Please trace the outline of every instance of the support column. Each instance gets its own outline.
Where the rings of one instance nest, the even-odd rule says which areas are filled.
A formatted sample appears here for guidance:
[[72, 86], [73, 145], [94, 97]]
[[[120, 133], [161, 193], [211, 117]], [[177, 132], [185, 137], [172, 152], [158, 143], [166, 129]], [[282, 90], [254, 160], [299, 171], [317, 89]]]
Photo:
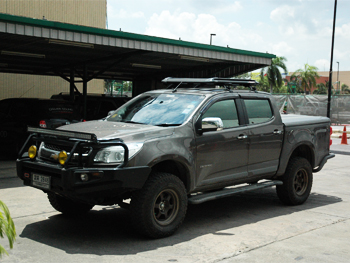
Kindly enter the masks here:
[[75, 70], [72, 66], [70, 74], [70, 101], [74, 101], [74, 89], [75, 85], [74, 80], [75, 74]]
[[87, 86], [88, 78], [87, 69], [87, 65], [84, 65], [83, 80], [83, 119], [86, 120], [87, 118]]

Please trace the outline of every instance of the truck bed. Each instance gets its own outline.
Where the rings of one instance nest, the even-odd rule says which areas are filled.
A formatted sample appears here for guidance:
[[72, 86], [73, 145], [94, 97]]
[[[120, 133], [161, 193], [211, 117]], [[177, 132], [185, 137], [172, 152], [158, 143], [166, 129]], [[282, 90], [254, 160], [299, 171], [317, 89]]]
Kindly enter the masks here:
[[282, 114], [281, 117], [282, 117], [282, 121], [286, 127], [295, 126], [312, 124], [325, 123], [329, 123], [330, 121], [330, 119], [326, 117], [318, 116], [297, 115], [294, 114]]

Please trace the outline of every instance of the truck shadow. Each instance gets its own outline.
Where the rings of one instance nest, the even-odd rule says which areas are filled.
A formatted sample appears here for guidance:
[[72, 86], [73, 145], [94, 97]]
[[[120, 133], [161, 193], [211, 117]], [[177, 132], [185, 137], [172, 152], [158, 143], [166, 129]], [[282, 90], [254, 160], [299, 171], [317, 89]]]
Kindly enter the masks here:
[[4, 176], [3, 178], [1, 175], [1, 171], [0, 173], [0, 190], [12, 188], [24, 187], [23, 182], [23, 181], [19, 179], [16, 175], [12, 175], [7, 177]]
[[20, 236], [64, 251], [69, 254], [121, 255], [134, 255], [141, 252], [153, 250], [182, 243], [207, 234], [232, 235], [217, 232], [255, 223], [272, 218], [342, 202], [342, 199], [338, 197], [312, 193], [306, 203], [300, 206], [284, 206], [278, 199], [275, 193], [275, 189], [264, 189], [253, 192], [246, 193], [227, 198], [196, 205], [189, 206], [185, 221], [178, 231], [171, 237], [156, 240], [144, 238], [134, 231], [131, 225], [128, 211], [117, 207], [107, 207], [100, 210], [93, 210], [83, 217], [77, 218], [67, 218], [60, 214], [49, 217], [48, 220], [37, 222], [26, 226]]

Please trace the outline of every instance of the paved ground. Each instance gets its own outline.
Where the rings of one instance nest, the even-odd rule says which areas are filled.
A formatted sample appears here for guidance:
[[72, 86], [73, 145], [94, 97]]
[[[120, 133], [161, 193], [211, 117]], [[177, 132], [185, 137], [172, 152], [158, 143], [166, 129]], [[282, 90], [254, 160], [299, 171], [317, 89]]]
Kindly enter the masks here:
[[[44, 193], [32, 188], [22, 186], [21, 181], [14, 176], [15, 172], [13, 162], [0, 162], [0, 199], [8, 205], [15, 222], [18, 235], [14, 249], [8, 251], [11, 256], [5, 256], [0, 262], [121, 262], [290, 262], [349, 262], [350, 254], [350, 198], [349, 187], [350, 183], [349, 168], [350, 156], [343, 154], [338, 155], [329, 161], [321, 172], [314, 174], [314, 184], [310, 198], [304, 205], [295, 207], [284, 206], [277, 199], [274, 188], [266, 189], [239, 195], [194, 206], [190, 206], [184, 224], [174, 236], [158, 240], [149, 240], [141, 237], [131, 229], [128, 211], [115, 207], [97, 207], [84, 218], [67, 219], [58, 213], [50, 206]], [[332, 150], [350, 153], [350, 145], [339, 145], [340, 140], [333, 139]], [[8, 248], [5, 238], [0, 239], [0, 243]]]
[[[348, 143], [348, 145], [341, 144], [341, 138], [338, 137], [341, 136], [342, 136], [344, 126], [331, 126], [333, 127], [333, 131], [332, 140], [333, 142], [331, 146], [331, 150], [335, 153], [341, 154], [345, 154], [350, 155], [350, 137], [347, 139]], [[347, 136], [350, 136], [350, 130], [350, 126], [347, 126]]]

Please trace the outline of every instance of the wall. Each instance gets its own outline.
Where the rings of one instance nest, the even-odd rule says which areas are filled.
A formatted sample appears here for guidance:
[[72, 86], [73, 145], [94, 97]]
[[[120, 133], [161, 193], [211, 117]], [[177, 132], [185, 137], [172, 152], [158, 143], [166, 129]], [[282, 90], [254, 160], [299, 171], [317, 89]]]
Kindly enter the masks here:
[[[107, 0], [0, 0], [0, 12], [20, 16], [24, 16], [39, 19], [44, 19], [55, 21], [101, 28], [106, 28]], [[14, 74], [0, 73], [0, 99], [16, 97], [30, 97], [49, 98], [52, 94], [56, 94], [60, 92], [69, 92], [69, 82], [66, 81], [59, 77], [42, 76], [38, 76], [19, 74]], [[88, 83], [88, 93], [103, 93], [104, 89], [104, 84], [103, 80], [93, 80]], [[82, 84], [76, 84], [79, 90], [82, 90]]]
[[[339, 88], [341, 88], [341, 85], [344, 84], [348, 85], [350, 88], [350, 71], [339, 71], [339, 79], [340, 85], [339, 83]], [[319, 74], [320, 78], [316, 79], [316, 84], [323, 83], [325, 84], [329, 79], [329, 71], [318, 71], [317, 73]], [[332, 75], [332, 79], [333, 87], [336, 89], [338, 89], [337, 83], [338, 79], [338, 71], [333, 71]], [[294, 72], [289, 72], [288, 76], [284, 77], [289, 81], [291, 76]], [[311, 93], [316, 89], [318, 88], [316, 87], [312, 87], [312, 89]]]
[[[340, 88], [342, 84], [345, 84], [349, 86], [350, 88], [350, 71], [339, 71], [339, 76]], [[337, 84], [334, 83], [337, 82], [338, 78], [338, 74], [337, 67], [333, 67], [332, 81], [333, 83], [334, 88], [337, 88]], [[321, 76], [325, 76], [329, 78], [329, 70], [328, 72], [324, 71], [320, 71], [317, 73]]]

